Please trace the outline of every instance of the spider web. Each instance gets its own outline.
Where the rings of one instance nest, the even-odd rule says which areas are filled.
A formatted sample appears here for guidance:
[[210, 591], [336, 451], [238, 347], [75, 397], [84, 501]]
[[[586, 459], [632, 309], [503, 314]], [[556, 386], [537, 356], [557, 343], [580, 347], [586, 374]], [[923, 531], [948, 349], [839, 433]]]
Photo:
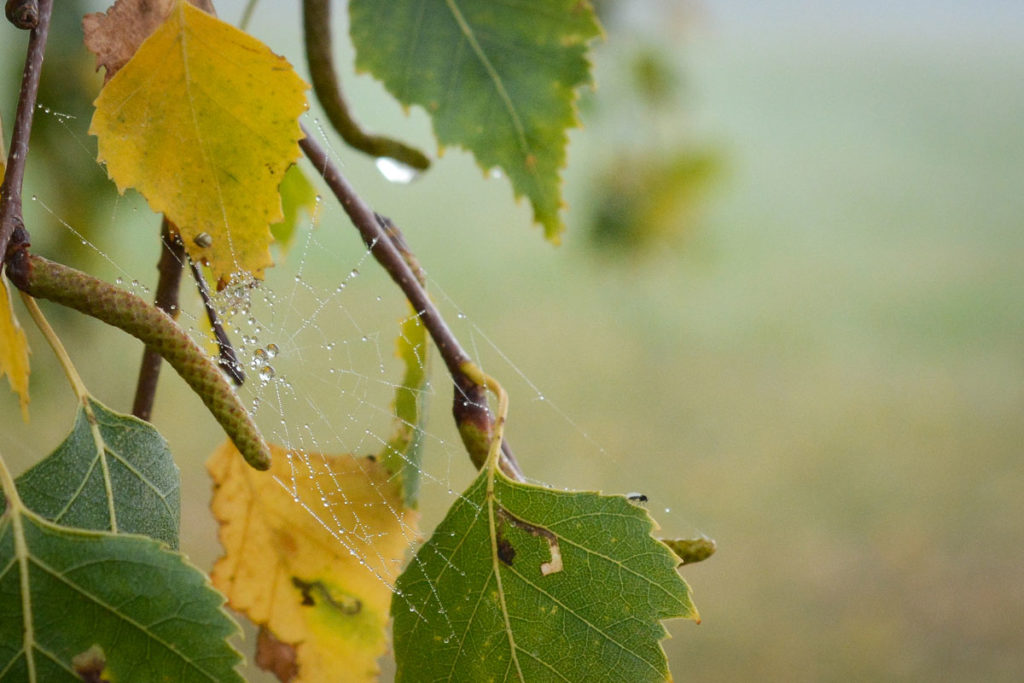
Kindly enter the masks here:
[[[351, 551], [346, 538], [366, 532], [356, 512], [356, 529], [345, 527], [331, 509], [348, 501], [341, 485], [316, 474], [306, 453], [380, 454], [394, 432], [393, 400], [404, 370], [394, 350], [401, 323], [413, 314], [398, 289], [382, 271], [330, 194], [318, 197], [314, 216], [303, 219], [291, 250], [275, 252], [276, 267], [268, 270], [264, 281], [233, 284], [212, 298], [247, 378], [238, 393], [268, 440], [289, 449], [291, 478], [277, 483], [293, 495], [294, 503]], [[671, 488], [653, 481], [629, 482], [621, 475], [630, 468], [630, 459], [604, 449], [545, 389], [545, 383], [515, 361], [514, 354], [475, 320], [474, 310], [487, 310], [488, 301], [458, 300], [430, 272], [430, 263], [424, 263], [428, 288], [453, 331], [483, 370], [503, 383], [512, 397], [513, 415], [508, 434], [514, 447], [517, 433], [532, 426], [516, 419], [517, 405], [525, 405], [530, 418], [544, 421], [543, 429], [557, 440], [543, 453], [516, 452], [532, 482], [554, 487], [603, 488], [622, 494], [637, 489], [655, 501], [671, 501]], [[420, 479], [421, 530], [402, 526], [410, 558], [473, 478], [475, 473], [451, 419], [452, 384], [434, 351], [428, 381], [422, 390], [430, 415], [418, 437], [423, 445]], [[32, 196], [32, 207], [69, 234], [76, 245], [116, 283], [150, 300], [156, 277], [155, 258], [138, 258], [138, 252], [152, 254], [157, 244], [157, 228], [130, 227], [138, 236], [118, 242], [61, 217], [52, 188]], [[155, 425], [170, 439], [175, 453], [210, 450], [221, 436], [195, 399], [171, 387], [165, 369], [154, 414]], [[216, 353], [201, 301], [186, 268], [181, 289], [181, 324], [210, 354]], [[109, 219], [109, 231], [127, 235], [125, 223], [157, 223], [138, 196], [117, 199]], [[205, 512], [206, 496], [196, 491], [201, 503], [188, 508], [189, 485], [183, 485], [183, 550], [204, 559], [217, 556], [217, 549], [189, 547], [192, 520]], [[40, 104], [39, 115], [53, 117], [70, 135], [69, 154], [89, 154], [83, 123]], [[299, 493], [304, 482], [312, 482], [319, 499], [308, 500]], [[123, 373], [134, 377], [137, 356], [131, 356]], [[345, 159], [331, 147], [333, 161], [346, 171]], [[416, 251], [415, 225], [403, 226]], [[330, 147], [329, 137], [312, 121], [322, 144]], [[176, 417], [203, 427], [183, 431]], [[73, 263], [82, 253], [54, 257]], [[318, 180], [308, 166], [303, 168], [314, 183]], [[205, 538], [215, 534], [210, 518]], [[597, 386], [592, 391], [613, 391], [615, 387]], [[400, 520], [402, 511], [392, 508], [390, 512]], [[446, 619], [445, 613], [422, 617]]]

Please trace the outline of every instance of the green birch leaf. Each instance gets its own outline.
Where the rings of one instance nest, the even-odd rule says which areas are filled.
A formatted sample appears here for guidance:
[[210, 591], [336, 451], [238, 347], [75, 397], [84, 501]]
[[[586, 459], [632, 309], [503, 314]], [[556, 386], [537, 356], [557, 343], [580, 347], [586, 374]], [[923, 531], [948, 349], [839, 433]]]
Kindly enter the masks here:
[[484, 171], [499, 166], [511, 180], [516, 197], [527, 196], [532, 205], [535, 221], [543, 226], [547, 237], [556, 242], [563, 227], [559, 212], [562, 206], [560, 171], [565, 166], [567, 130], [578, 124], [576, 105], [578, 88], [591, 82], [587, 43], [602, 32], [592, 8], [586, 0], [527, 0], [511, 3], [488, 0], [453, 0], [426, 2], [415, 0], [350, 0], [350, 33], [356, 49], [356, 68], [373, 74], [404, 105], [421, 105], [431, 117], [440, 146], [459, 145], [471, 151]]
[[292, 245], [301, 212], [305, 212], [315, 223], [316, 217], [317, 191], [297, 164], [292, 164], [285, 173], [280, 186], [280, 191], [282, 204], [283, 220], [270, 226], [271, 232], [275, 241], [283, 252], [287, 252]]
[[513, 482], [499, 472], [493, 473], [493, 490], [488, 491], [489, 472], [486, 467], [449, 513], [398, 581], [392, 606], [398, 680], [547, 681], [662, 681], [670, 679], [666, 657], [659, 643], [667, 634], [660, 620], [679, 617], [698, 619], [688, 587], [676, 571], [677, 560], [666, 546], [652, 538], [653, 519], [622, 496], [606, 496], [588, 492], [564, 492]]
[[20, 476], [17, 485], [26, 506], [44, 518], [64, 526], [95, 530], [145, 534], [176, 548], [178, 544], [180, 516], [180, 474], [164, 439], [150, 424], [131, 416], [114, 412], [90, 397], [87, 404], [80, 404], [72, 431], [53, 453]]
[[397, 342], [397, 354], [404, 362], [405, 372], [401, 382], [396, 389], [394, 404], [395, 420], [395, 433], [386, 445], [381, 456], [382, 463], [389, 471], [398, 475], [401, 480], [404, 504], [408, 507], [416, 507], [420, 481], [420, 465], [425, 417], [426, 387], [428, 376], [428, 351], [426, 329], [419, 317], [414, 315], [404, 321]]
[[223, 597], [213, 590], [204, 574], [161, 544], [147, 537], [63, 528], [46, 521], [14, 501], [0, 519], [0, 682], [58, 683], [87, 680], [136, 681], [242, 681], [235, 668], [242, 657], [225, 640], [239, 630], [223, 608]]

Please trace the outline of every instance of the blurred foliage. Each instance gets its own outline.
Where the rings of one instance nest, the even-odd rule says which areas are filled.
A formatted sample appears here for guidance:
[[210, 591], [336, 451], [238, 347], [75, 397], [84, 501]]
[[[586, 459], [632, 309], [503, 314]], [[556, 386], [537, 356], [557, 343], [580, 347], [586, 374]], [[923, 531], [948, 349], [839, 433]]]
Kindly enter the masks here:
[[587, 100], [588, 124], [627, 133], [604, 136], [612, 141], [589, 181], [590, 207], [586, 228], [589, 243], [598, 250], [634, 260], [636, 256], [667, 246], [679, 246], [696, 226], [707, 189], [718, 176], [722, 164], [719, 149], [696, 139], [684, 123], [690, 104], [686, 96], [684, 69], [678, 61], [679, 49], [650, 42], [649, 29], [630, 19], [625, 9], [599, 4], [599, 9], [621, 45], [629, 46], [617, 59], [621, 64], [619, 78], [612, 78], [609, 90]]
[[710, 181], [717, 176], [720, 161], [715, 151], [681, 150], [664, 159], [654, 154], [622, 152], [595, 182], [596, 199], [590, 225], [589, 237], [593, 245], [603, 249], [635, 252], [680, 240], [693, 224]]

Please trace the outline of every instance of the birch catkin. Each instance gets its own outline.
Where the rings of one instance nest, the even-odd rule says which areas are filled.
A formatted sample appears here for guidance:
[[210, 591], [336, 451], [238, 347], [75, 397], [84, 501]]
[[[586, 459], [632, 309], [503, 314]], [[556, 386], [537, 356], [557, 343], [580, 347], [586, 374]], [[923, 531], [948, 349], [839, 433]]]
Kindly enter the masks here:
[[31, 296], [56, 302], [84, 313], [125, 331], [140, 340], [163, 357], [201, 398], [248, 463], [256, 469], [265, 470], [270, 466], [270, 449], [228, 382], [216, 364], [177, 324], [169, 315], [139, 297], [113, 285], [82, 272], [18, 249], [8, 260], [7, 274], [17, 286]]

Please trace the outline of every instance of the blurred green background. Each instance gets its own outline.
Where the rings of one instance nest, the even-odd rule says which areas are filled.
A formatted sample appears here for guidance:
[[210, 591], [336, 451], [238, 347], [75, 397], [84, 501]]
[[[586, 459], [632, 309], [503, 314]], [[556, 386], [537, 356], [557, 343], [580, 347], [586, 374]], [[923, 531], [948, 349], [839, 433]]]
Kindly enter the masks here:
[[[429, 173], [408, 186], [390, 185], [367, 160], [334, 144], [349, 176], [371, 202], [403, 227], [458, 335], [512, 393], [511, 440], [527, 474], [556, 486], [644, 492], [665, 536], [709, 534], [720, 548], [710, 561], [684, 569], [705, 623], [673, 622], [666, 648], [677, 680], [733, 681], [924, 680], [1017, 681], [1024, 667], [1024, 268], [1024, 7], [997, 1], [938, 7], [931, 3], [645, 2], [603, 6], [609, 36], [596, 49], [597, 90], [583, 99], [584, 130], [573, 132], [567, 173], [568, 233], [558, 249], [545, 243], [503, 180], [486, 180], [465, 153], [450, 149]], [[69, 4], [60, 2], [62, 49], [74, 67], [47, 70], [44, 80], [79, 75], [42, 96], [41, 104], [75, 119], [39, 113], [57, 170], [32, 160], [27, 215], [38, 250], [105, 276], [154, 285], [158, 222], [136, 196], [114, 201], [87, 135], [89, 101], [98, 88]], [[373, 348], [387, 353], [400, 302], [335, 209], [326, 208], [314, 241], [294, 251], [271, 278], [271, 289], [283, 294], [300, 267], [315, 293], [274, 321], [284, 337], [304, 307], [359, 262], [361, 297], [352, 296], [352, 316], [380, 337]], [[168, 372], [154, 414], [183, 468], [183, 548], [206, 569], [218, 555], [201, 462], [221, 437], [197, 400]], [[53, 448], [70, 426], [74, 401], [40, 336], [29, 330], [34, 350], [32, 424], [21, 425], [15, 398], [2, 396], [0, 452], [20, 471]], [[97, 323], [48, 308], [92, 391], [115, 409], [129, 410], [140, 346]], [[423, 505], [428, 529], [473, 475], [447, 417], [448, 386], [437, 371]], [[423, 112], [404, 113], [369, 77], [355, 77], [340, 10], [335, 28], [344, 83], [358, 116], [368, 126], [433, 148]], [[294, 8], [265, 1], [250, 29], [304, 71]], [[332, 396], [328, 385], [301, 385], [298, 364], [292, 382], [327, 415], [379, 417], [389, 392], [360, 394], [352, 406]], [[1, 26], [0, 112], [9, 136], [24, 37]], [[237, 21], [243, 2], [217, 2], [222, 18]], [[100, 253], [85, 246], [60, 221], [89, 237]], [[364, 451], [374, 445], [354, 439], [336, 446]]]

